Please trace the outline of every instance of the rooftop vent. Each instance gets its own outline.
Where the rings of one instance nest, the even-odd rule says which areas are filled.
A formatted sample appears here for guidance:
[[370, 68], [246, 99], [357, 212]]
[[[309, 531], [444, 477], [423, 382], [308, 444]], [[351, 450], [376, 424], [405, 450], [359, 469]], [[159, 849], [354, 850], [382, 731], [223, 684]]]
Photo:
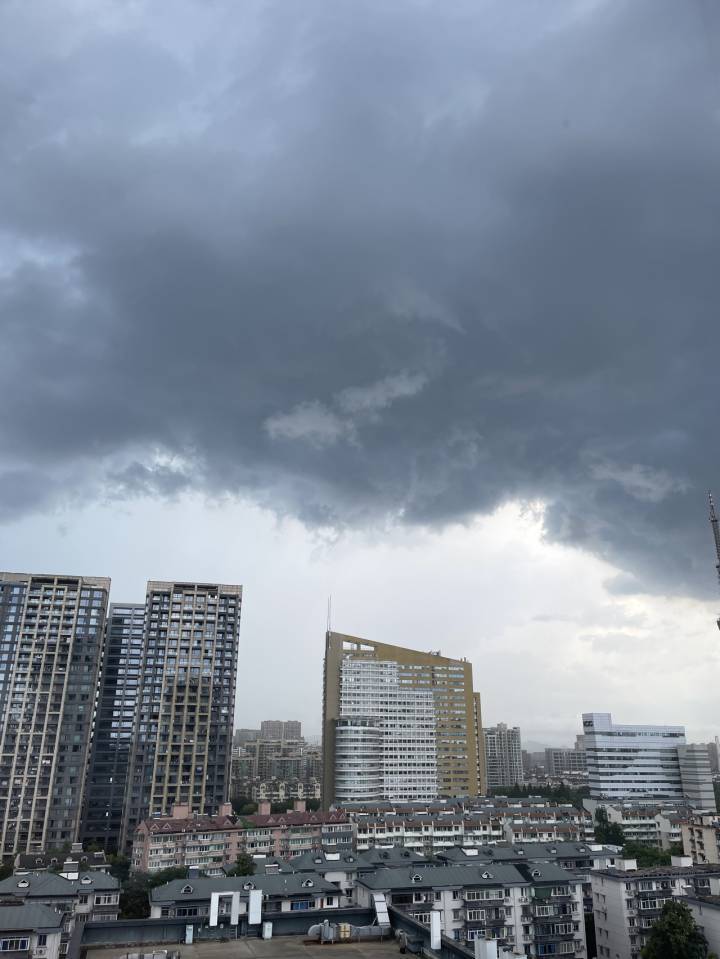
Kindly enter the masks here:
[[80, 881], [82, 885], [87, 885], [91, 884], [93, 880], [89, 877], [87, 876], [83, 876]]
[[411, 882], [416, 883], [422, 881], [422, 876], [419, 874], [415, 874], [410, 877]]
[[302, 882], [302, 887], [305, 888], [310, 888], [314, 886], [314, 882], [310, 879], [307, 879]]
[[17, 887], [20, 888], [25, 888], [29, 887], [30, 884], [28, 880], [24, 879], [23, 879], [19, 881], [18, 880]]
[[494, 878], [492, 873], [485, 871], [481, 874], [481, 878], [486, 879], [490, 879]]
[[181, 892], [183, 894], [189, 894], [193, 893], [193, 887], [189, 884], [182, 887]]
[[250, 881], [243, 883], [243, 890], [247, 891], [254, 890], [256, 887], [254, 883]]

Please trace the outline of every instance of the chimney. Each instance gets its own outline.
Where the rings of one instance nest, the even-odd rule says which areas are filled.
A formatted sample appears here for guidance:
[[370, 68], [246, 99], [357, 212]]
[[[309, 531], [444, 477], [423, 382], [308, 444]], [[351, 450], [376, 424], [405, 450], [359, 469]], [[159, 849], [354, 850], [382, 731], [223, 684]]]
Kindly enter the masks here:
[[232, 802], [226, 802], [220, 805], [218, 814], [221, 816], [231, 816], [233, 813]]
[[270, 815], [271, 811], [271, 803], [267, 800], [262, 800], [258, 802], [258, 807], [257, 811], [259, 815]]
[[306, 801], [303, 799], [295, 799], [293, 803], [293, 811], [302, 813], [306, 812]]
[[173, 820], [177, 820], [189, 818], [191, 813], [190, 805], [186, 803], [181, 804], [173, 804], [171, 811], [171, 817]]

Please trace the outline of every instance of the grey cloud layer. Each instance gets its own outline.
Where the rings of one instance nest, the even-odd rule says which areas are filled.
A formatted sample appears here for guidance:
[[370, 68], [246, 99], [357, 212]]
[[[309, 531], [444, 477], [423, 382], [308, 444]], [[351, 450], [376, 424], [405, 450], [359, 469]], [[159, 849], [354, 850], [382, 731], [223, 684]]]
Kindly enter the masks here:
[[709, 3], [663, 1], [534, 3], [355, 2], [114, 4], [9, 2], [0, 8], [1, 115], [0, 356], [0, 516], [10, 518], [68, 497], [128, 495], [150, 489], [164, 496], [189, 487], [245, 493], [316, 523], [364, 523], [390, 516], [434, 524], [490, 509], [510, 496], [548, 501], [547, 535], [606, 555], [629, 573], [616, 586], [712, 591], [712, 558], [703, 505], [704, 487], [720, 480], [717, 420], [720, 268], [720, 17]]

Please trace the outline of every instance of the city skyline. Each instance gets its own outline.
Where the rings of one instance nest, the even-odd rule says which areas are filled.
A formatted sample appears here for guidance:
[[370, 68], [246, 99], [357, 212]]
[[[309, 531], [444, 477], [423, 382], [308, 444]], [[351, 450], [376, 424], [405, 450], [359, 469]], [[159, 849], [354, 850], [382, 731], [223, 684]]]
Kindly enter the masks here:
[[[302, 601], [294, 618], [296, 625], [301, 622], [304, 636], [302, 659], [294, 661], [292, 669], [278, 669], [272, 652], [284, 638], [284, 629], [278, 624], [277, 630], [267, 631], [267, 625], [282, 615], [282, 604], [276, 604], [275, 583], [285, 564], [272, 563], [273, 579], [261, 585], [270, 591], [253, 600], [252, 584], [246, 603], [240, 645], [240, 657], [247, 655], [247, 668], [239, 672], [235, 727], [252, 726], [255, 718], [259, 722], [267, 708], [266, 698], [259, 693], [257, 681], [269, 667], [288, 707], [288, 717], [301, 719], [308, 736], [320, 736], [320, 709], [314, 705], [321, 697], [322, 634], [327, 617], [327, 593], [315, 583], [314, 595], [308, 597], [301, 570], [287, 566], [287, 594]], [[608, 690], [601, 691], [602, 672], [592, 673], [592, 682], [599, 692], [590, 694], [571, 687], [557, 691], [563, 696], [572, 695], [567, 709], [554, 712], [552, 725], [541, 721], [547, 701], [540, 688], [524, 687], [520, 683], [503, 687], [505, 673], [504, 654], [498, 640], [491, 637], [487, 647], [479, 648], [461, 637], [468, 632], [461, 627], [440, 645], [445, 652], [451, 648], [472, 661], [476, 669], [476, 685], [483, 697], [484, 722], [487, 726], [503, 722], [522, 727], [524, 740], [532, 740], [544, 746], [571, 746], [581, 727], [581, 712], [594, 710], [615, 712], [636, 723], [651, 722], [658, 718], [656, 700], [647, 687], [636, 688], [629, 677], [623, 679], [624, 695]], [[429, 614], [429, 623], [439, 623], [449, 606], [417, 606], [414, 580], [405, 594], [398, 586], [381, 594], [389, 605], [379, 602], [374, 610], [350, 592], [334, 593], [333, 605], [335, 622], [350, 607], [348, 619], [371, 624], [378, 639], [412, 646], [417, 640], [417, 633], [427, 626], [424, 614]], [[662, 719], [686, 725], [689, 742], [710, 741], [718, 730], [713, 723], [710, 694], [706, 700], [696, 700], [693, 689], [712, 685], [712, 673], [705, 670], [701, 656], [697, 661], [696, 683], [688, 688], [686, 702], [682, 701], [683, 689], [673, 688], [672, 707]], [[135, 557], [127, 570], [115, 566], [110, 555], [98, 568], [109, 571], [111, 582], [110, 602], [142, 602], [146, 583], [144, 566], [139, 569]], [[190, 553], [181, 563], [187, 581], [227, 581], [231, 576], [192, 575], [193, 573], [219, 571], [219, 565], [208, 566], [203, 558]], [[708, 622], [714, 629], [707, 631], [707, 658], [715, 658], [715, 604], [708, 603], [695, 615], [698, 629], [704, 630]], [[177, 562], [164, 559], [162, 543], [152, 544], [157, 556], [148, 558], [148, 569], [172, 571]], [[538, 611], [532, 634], [551, 627], [572, 632], [573, 622], [563, 622], [562, 615], [548, 623]], [[440, 541], [440, 553], [437, 566], [428, 568], [426, 560], [422, 559], [421, 572], [435, 574], [447, 556], [447, 547]], [[532, 541], [537, 527], [525, 517], [523, 535], [527, 534], [532, 549], [543, 548]], [[63, 566], [41, 563], [39, 569], [87, 569], [91, 564], [84, 562]], [[664, 672], [662, 647], [655, 650], [659, 661], [648, 664], [648, 669]], [[704, 723], [691, 720], [698, 707], [706, 709], [708, 715]], [[552, 678], [552, 668], [542, 661], [538, 667], [541, 675]], [[244, 563], [228, 564], [224, 570], [234, 567], [240, 580], [246, 567]], [[350, 577], [358, 573], [357, 557], [353, 557], [349, 570]], [[26, 542], [17, 552], [23, 556], [34, 555]], [[319, 562], [315, 556], [313, 564], [325, 572], [330, 560]], [[537, 611], [548, 608], [546, 597], [540, 597]], [[408, 563], [408, 578], [415, 576], [418, 568]], [[673, 641], [667, 653], [671, 661], [676, 659]], [[264, 642], [258, 642], [258, 630], [266, 630]], [[16, 563], [15, 569], [32, 568], [26, 563]], [[539, 583], [544, 590], [549, 580], [543, 576]], [[535, 560], [534, 552], [529, 551], [528, 566]], [[337, 547], [331, 545], [326, 552], [329, 558]], [[482, 569], [477, 571], [477, 581], [482, 582]], [[685, 634], [690, 633], [690, 623], [685, 621]], [[623, 633], [613, 631], [618, 642]], [[604, 611], [614, 618], [615, 610]], [[492, 532], [492, 520], [485, 525]], [[66, 555], [64, 548], [54, 555]], [[305, 691], [313, 689], [315, 693], [309, 696]], [[477, 591], [475, 583], [467, 588]], [[665, 605], [662, 616], [669, 615]], [[481, 660], [484, 668], [477, 672]], [[290, 645], [297, 650], [294, 639]], [[404, 601], [395, 603], [398, 596]]]

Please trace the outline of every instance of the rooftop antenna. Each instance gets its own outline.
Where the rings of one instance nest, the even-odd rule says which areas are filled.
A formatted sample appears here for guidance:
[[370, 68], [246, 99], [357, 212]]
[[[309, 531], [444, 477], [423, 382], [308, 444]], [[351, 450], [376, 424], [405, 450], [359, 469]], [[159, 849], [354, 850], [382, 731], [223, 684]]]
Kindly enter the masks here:
[[[331, 632], [332, 601], [332, 596], [330, 594], [328, 598], [327, 615], [327, 633]], [[719, 554], [719, 564], [720, 562], [720, 552]], [[720, 574], [720, 567], [719, 569], [719, 576]]]
[[[716, 555], [716, 569], [720, 583], [720, 527], [715, 508], [712, 492], [708, 490], [709, 512], [709, 517], [713, 533]], [[718, 617], [717, 624], [720, 630], [720, 617]]]

